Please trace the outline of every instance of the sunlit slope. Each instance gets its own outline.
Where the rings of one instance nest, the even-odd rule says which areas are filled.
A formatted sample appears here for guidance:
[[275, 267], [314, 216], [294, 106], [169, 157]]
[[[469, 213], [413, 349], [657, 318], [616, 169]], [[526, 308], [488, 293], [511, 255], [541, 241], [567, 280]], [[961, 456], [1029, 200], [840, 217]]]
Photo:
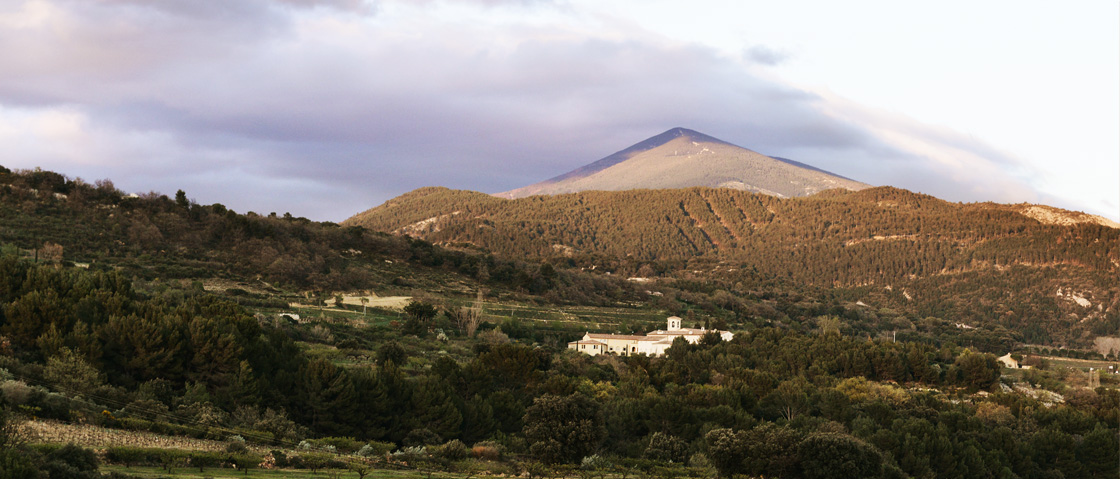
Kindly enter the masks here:
[[615, 191], [634, 189], [659, 189], [701, 186], [742, 190], [783, 197], [805, 196], [829, 189], [839, 188], [852, 190], [867, 189], [868, 185], [793, 161], [767, 156], [688, 129], [674, 128], [586, 166], [542, 182], [494, 195], [505, 198], [515, 198], [546, 194], [550, 195], [592, 190]]

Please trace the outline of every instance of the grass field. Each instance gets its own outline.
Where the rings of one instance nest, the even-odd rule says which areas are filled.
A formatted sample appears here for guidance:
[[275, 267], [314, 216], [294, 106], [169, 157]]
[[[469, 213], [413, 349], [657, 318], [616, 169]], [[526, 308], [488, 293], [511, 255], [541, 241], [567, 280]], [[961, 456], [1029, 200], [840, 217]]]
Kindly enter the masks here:
[[1120, 362], [1099, 360], [1085, 360], [1047, 356], [1040, 357], [1049, 362], [1052, 367], [1066, 367], [1087, 370], [1090, 368], [1107, 371], [1109, 366], [1120, 367]]

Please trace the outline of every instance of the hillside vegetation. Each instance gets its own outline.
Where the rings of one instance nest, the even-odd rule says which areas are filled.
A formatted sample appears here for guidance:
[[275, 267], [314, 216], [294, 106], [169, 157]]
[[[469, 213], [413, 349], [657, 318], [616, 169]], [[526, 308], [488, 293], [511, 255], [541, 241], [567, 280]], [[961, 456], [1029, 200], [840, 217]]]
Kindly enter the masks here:
[[[28, 478], [100, 477], [99, 463], [199, 469], [288, 467], [314, 471], [347, 467], [362, 478], [374, 467], [496, 475], [692, 477], [1115, 477], [1118, 445], [1114, 428], [1120, 399], [1115, 375], [1092, 376], [1034, 358], [1035, 370], [1004, 370], [991, 352], [1007, 352], [1023, 335], [998, 324], [961, 329], [951, 308], [919, 301], [900, 309], [918, 281], [938, 281], [960, 309], [1032, 308], [1027, 292], [1039, 281], [1058, 281], [1064, 288], [1059, 301], [1095, 309], [1101, 297], [1069, 286], [1071, 278], [1088, 277], [1095, 263], [970, 267], [883, 287], [882, 282], [833, 287], [788, 264], [784, 276], [767, 272], [781, 263], [770, 250], [724, 257], [724, 249], [690, 250], [655, 261], [610, 254], [605, 240], [595, 237], [511, 259], [462, 242], [440, 246], [418, 239], [280, 215], [238, 214], [220, 205], [201, 206], [179, 194], [127, 197], [105, 181], [92, 185], [50, 171], [0, 172], [0, 472]], [[640, 333], [662, 325], [667, 313], [683, 315], [686, 325], [735, 330], [732, 342], [710, 334], [694, 345], [680, 339], [661, 357], [580, 354], [564, 346], [587, 331]], [[533, 211], [553, 198], [508, 202], [464, 192], [434, 189], [413, 194], [435, 212], [399, 202], [400, 215], [420, 214], [429, 235], [481, 214], [489, 200]], [[30, 418], [109, 429], [127, 436], [160, 435], [158, 444], [107, 446], [100, 454], [74, 445], [27, 444], [16, 426]], [[418, 297], [399, 312], [345, 304], [340, 294], [326, 312], [324, 302], [341, 289], [374, 287]], [[785, 204], [749, 194], [733, 201], [753, 199], [773, 217], [752, 227], [797, 236]], [[509, 251], [542, 239], [545, 229], [505, 230]], [[223, 450], [171, 450], [176, 437], [224, 441]], [[507, 227], [516, 210], [483, 226], [492, 232]], [[447, 198], [460, 198], [463, 208], [442, 213], [436, 206]], [[557, 199], [585, 201], [589, 210], [612, 211], [594, 204], [591, 194]], [[311, 302], [296, 322], [289, 301]], [[647, 199], [646, 209], [657, 206], [657, 192], [635, 192]], [[1067, 225], [1054, 231], [1095, 232], [1108, 231]], [[1009, 285], [1004, 291], [984, 284], [995, 276]], [[624, 279], [630, 270], [654, 279], [640, 282]], [[245, 288], [207, 289], [204, 284], [249, 285]], [[843, 195], [826, 195], [804, 201], [842, 201]], [[681, 221], [681, 234], [706, 228]], [[1039, 334], [1063, 334], [1042, 321]], [[683, 193], [715, 199], [711, 189]], [[663, 238], [649, 236], [649, 244], [664, 248]], [[870, 239], [864, 248], [893, 241]], [[982, 230], [969, 241], [987, 242]]]
[[437, 248], [428, 242], [282, 214], [237, 213], [220, 204], [199, 205], [180, 190], [173, 199], [163, 194], [126, 195], [107, 180], [91, 184], [50, 171], [12, 172], [0, 166], [0, 242], [22, 249], [25, 255], [45, 261], [79, 264], [95, 269], [116, 269], [143, 279], [203, 279], [218, 278], [250, 281], [267, 291], [332, 295], [336, 292], [378, 289], [379, 293], [420, 290], [458, 292], [472, 296], [481, 283], [498, 294], [540, 293], [549, 285], [564, 285], [555, 293], [559, 299], [566, 295], [583, 302], [602, 303], [632, 299], [633, 289], [618, 281], [574, 272], [556, 272], [549, 278], [540, 277], [539, 265]]
[[668, 190], [597, 191], [506, 200], [474, 192], [434, 188], [418, 189], [358, 215], [342, 223], [421, 238], [445, 245], [468, 245], [503, 256], [529, 258], [635, 276], [695, 277], [733, 283], [753, 277], [776, 278], [794, 283], [848, 291], [864, 302], [977, 325], [998, 325], [1024, 332], [1026, 342], [1091, 342], [1091, 337], [1120, 329], [1120, 293], [1114, 280], [1120, 272], [1120, 230], [1090, 222], [1068, 224], [1044, 223], [1022, 213], [1028, 205], [956, 204], [896, 188], [882, 187], [853, 192], [832, 190], [804, 198], [783, 199], [727, 189], [695, 188]]

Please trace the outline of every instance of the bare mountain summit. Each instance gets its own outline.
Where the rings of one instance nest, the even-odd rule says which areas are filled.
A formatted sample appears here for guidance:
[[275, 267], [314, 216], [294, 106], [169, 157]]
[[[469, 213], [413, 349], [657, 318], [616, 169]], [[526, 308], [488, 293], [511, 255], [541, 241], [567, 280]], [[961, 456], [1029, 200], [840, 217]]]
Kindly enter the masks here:
[[674, 128], [616, 153], [567, 173], [535, 184], [493, 195], [509, 199], [538, 195], [550, 195], [592, 190], [668, 189], [701, 186], [738, 189], [781, 197], [805, 196], [829, 189], [841, 188], [860, 191], [869, 185], [794, 161], [764, 155], [685, 128]]

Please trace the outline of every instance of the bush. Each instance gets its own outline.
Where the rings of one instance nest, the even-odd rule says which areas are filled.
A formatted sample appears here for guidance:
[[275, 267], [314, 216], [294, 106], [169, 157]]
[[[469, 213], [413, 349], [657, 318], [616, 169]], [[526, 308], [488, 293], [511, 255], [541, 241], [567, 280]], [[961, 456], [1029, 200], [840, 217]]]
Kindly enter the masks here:
[[402, 441], [405, 446], [425, 446], [438, 444], [442, 442], [439, 435], [426, 428], [424, 428], [411, 430]]
[[501, 460], [501, 449], [496, 445], [487, 445], [482, 443], [478, 443], [472, 448], [471, 453], [474, 457], [481, 460], [496, 461]]
[[[314, 471], [326, 468], [346, 468], [346, 464], [336, 459], [332, 455], [323, 453], [305, 453], [292, 458], [290, 462], [295, 468], [297, 463], [300, 467]], [[298, 456], [298, 462], [295, 460]]]
[[228, 443], [224, 450], [225, 452], [235, 454], [243, 454], [249, 451], [245, 443], [233, 441]]
[[385, 442], [372, 441], [367, 444], [363, 445], [356, 453], [358, 456], [365, 457], [383, 456], [395, 449], [395, 445], [393, 443]]
[[226, 462], [238, 470], [246, 471], [251, 468], [258, 466], [262, 460], [261, 457], [251, 454], [235, 454], [226, 456]]
[[93, 451], [72, 444], [68, 444], [47, 454], [44, 470], [48, 473], [49, 477], [56, 478], [93, 479], [101, 477], [98, 471], [99, 462], [96, 455]]
[[644, 452], [643, 456], [648, 459], [656, 461], [665, 462], [683, 463], [688, 457], [688, 445], [683, 441], [676, 437], [658, 432], [656, 432], [651, 435], [648, 446]]
[[457, 461], [465, 459], [470, 455], [470, 452], [465, 445], [459, 439], [454, 439], [442, 445], [439, 449], [437, 453], [438, 456], [451, 461]]
[[14, 478], [36, 478], [41, 477], [39, 474], [40, 464], [37, 464], [32, 454], [27, 454], [14, 448], [0, 448], [0, 463], [6, 467], [0, 471], [0, 476]]
[[313, 446], [328, 450], [331, 446], [338, 452], [347, 454], [352, 453], [357, 451], [367, 444], [350, 437], [326, 437], [324, 438], [308, 440], [307, 442]]
[[405, 447], [392, 453], [392, 458], [395, 460], [408, 463], [413, 463], [428, 457], [428, 452], [426, 448], [421, 446], [408, 446], [410, 447]]
[[831, 478], [872, 477], [881, 474], [883, 460], [880, 452], [873, 446], [846, 434], [830, 433], [814, 433], [805, 438], [798, 447], [802, 472], [805, 478], [817, 478], [826, 479]]
[[593, 455], [584, 457], [581, 461], [580, 469], [586, 471], [594, 471], [607, 469], [612, 466], [611, 462], [605, 458], [594, 453]]
[[129, 467], [136, 465], [145, 466], [157, 466], [161, 464], [161, 455], [164, 451], [163, 449], [151, 448], [124, 447], [107, 447], [104, 458], [110, 464], [122, 465]]
[[38, 443], [34, 444], [30, 444], [26, 445], [27, 448], [41, 455], [46, 456], [63, 447], [63, 445], [59, 444], [55, 444]]
[[180, 465], [199, 468], [200, 472], [207, 467], [220, 467], [228, 463], [236, 464], [239, 468], [243, 468], [261, 463], [261, 458], [255, 454], [247, 453], [210, 452], [200, 451], [189, 451], [173, 449], [122, 447], [111, 447], [106, 449], [105, 458], [107, 463], [129, 467], [134, 466], [154, 466], [167, 467], [171, 465]]
[[225, 461], [227, 454], [223, 453], [209, 452], [194, 452], [189, 454], [187, 460], [187, 465], [191, 467], [197, 467], [202, 473], [205, 467], [220, 467]]
[[281, 468], [285, 468], [289, 466], [289, 461], [286, 455], [282, 451], [278, 450], [272, 450], [270, 453], [273, 459], [273, 463], [276, 467]]

